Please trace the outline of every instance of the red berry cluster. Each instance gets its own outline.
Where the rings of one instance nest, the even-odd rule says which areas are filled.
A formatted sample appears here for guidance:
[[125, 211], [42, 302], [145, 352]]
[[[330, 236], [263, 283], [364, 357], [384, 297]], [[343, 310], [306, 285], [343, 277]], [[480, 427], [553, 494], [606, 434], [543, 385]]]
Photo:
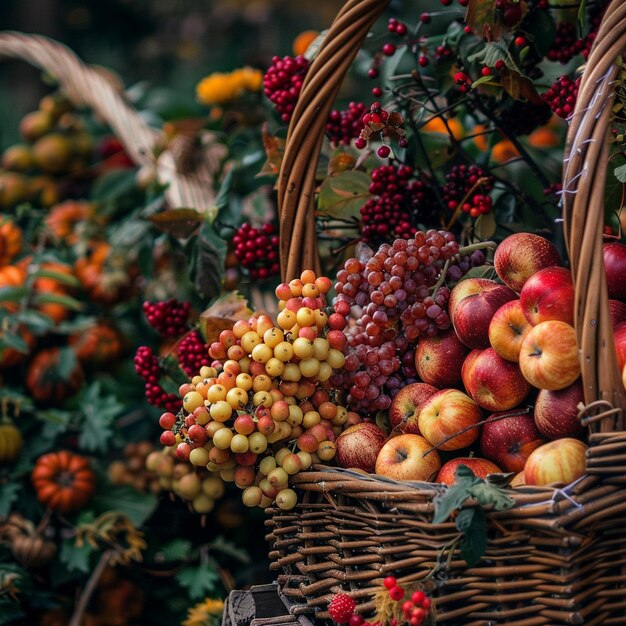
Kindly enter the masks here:
[[462, 93], [467, 93], [471, 88], [472, 81], [469, 75], [464, 72], [456, 72], [453, 78], [454, 82]]
[[491, 199], [487, 200], [487, 193], [492, 190], [494, 181], [493, 177], [489, 175], [480, 167], [476, 165], [469, 166], [462, 164], [453, 167], [446, 177], [446, 182], [442, 190], [442, 195], [448, 209], [452, 211], [456, 210], [460, 202], [472, 191], [477, 192], [469, 197], [464, 203], [462, 209], [474, 217], [491, 210]]
[[264, 93], [273, 104], [284, 122], [289, 121], [300, 93], [304, 78], [309, 66], [309, 61], [302, 55], [294, 57], [286, 56], [281, 58], [275, 55], [272, 59], [272, 64], [267, 70], [263, 78], [264, 88]]
[[163, 337], [178, 337], [184, 334], [189, 329], [188, 320], [191, 310], [191, 303], [187, 301], [182, 302], [172, 298], [165, 301], [147, 302], [143, 302], [143, 310], [149, 324]]
[[451, 60], [454, 54], [452, 48], [447, 44], [436, 46], [434, 54], [435, 61], [440, 62]]
[[576, 55], [582, 53], [585, 48], [585, 40], [578, 37], [577, 28], [576, 24], [562, 21], [557, 24], [557, 30], [555, 38], [551, 47], [546, 54], [547, 58], [552, 61], [557, 61], [564, 64], [570, 60]]
[[512, 0], [496, 0], [495, 4], [495, 8], [503, 24], [509, 27], [512, 27], [519, 23], [522, 18], [522, 10], [520, 1], [516, 2]]
[[332, 110], [327, 123], [325, 131], [332, 145], [349, 145], [352, 140], [358, 137], [364, 125], [363, 118], [365, 111], [365, 105], [361, 102], [350, 102], [347, 110]]
[[[364, 149], [368, 144], [369, 139], [373, 134], [378, 140], [383, 141], [385, 137], [389, 137], [397, 139], [400, 146], [405, 148], [408, 144], [403, 127], [404, 125], [404, 119], [399, 113], [395, 112], [391, 113], [383, 108], [380, 102], [374, 102], [370, 107], [369, 112], [362, 116], [363, 127], [359, 135], [354, 144], [357, 149]], [[388, 145], [383, 145], [378, 149], [377, 153], [380, 158], [387, 158], [391, 151]]]
[[390, 18], [388, 22], [387, 28], [389, 33], [395, 34], [399, 36], [403, 36], [407, 34], [407, 26], [403, 23], [394, 18]]
[[366, 241], [376, 241], [397, 238], [409, 239], [417, 231], [416, 222], [427, 222], [434, 205], [432, 187], [422, 180], [415, 179], [413, 170], [408, 166], [385, 165], [371, 171], [369, 192], [373, 195], [360, 210], [362, 216], [360, 226], [362, 239]]
[[205, 344], [199, 332], [194, 330], [186, 335], [180, 342], [177, 349], [178, 359], [180, 366], [190, 378], [196, 375], [202, 366], [209, 366], [213, 360], [208, 355], [209, 346]]
[[556, 80], [546, 92], [542, 96], [548, 104], [553, 112], [565, 119], [573, 112], [575, 103], [578, 95], [581, 79], [572, 80], [567, 75], [563, 75]]
[[233, 238], [234, 252], [241, 265], [248, 270], [252, 279], [265, 279], [278, 274], [280, 270], [278, 255], [278, 248], [279, 240], [276, 227], [268, 222], [258, 229], [253, 227], [248, 223], [243, 223], [236, 232]]
[[[422, 591], [415, 591], [411, 596], [410, 600], [405, 600], [402, 605], [402, 611], [409, 626], [419, 626], [424, 623], [431, 609], [431, 599]], [[396, 577], [389, 576], [384, 579], [384, 586], [387, 589], [392, 600], [398, 602], [405, 596], [405, 590], [397, 584]]]
[[134, 359], [134, 364], [137, 374], [143, 378], [145, 382], [145, 395], [148, 402], [153, 405], [168, 411], [178, 412], [182, 406], [180, 398], [175, 394], [168, 393], [160, 386], [159, 381], [164, 373], [158, 358], [153, 352], [151, 348], [146, 346], [140, 346], [137, 350]]

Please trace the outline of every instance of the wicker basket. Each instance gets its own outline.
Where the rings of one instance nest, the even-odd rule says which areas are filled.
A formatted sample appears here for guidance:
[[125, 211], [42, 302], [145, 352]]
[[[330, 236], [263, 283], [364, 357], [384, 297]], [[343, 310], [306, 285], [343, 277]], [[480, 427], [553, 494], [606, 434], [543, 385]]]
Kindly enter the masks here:
[[171, 208], [192, 207], [199, 211], [210, 212], [215, 210], [214, 199], [213, 178], [219, 163], [214, 163], [208, 150], [203, 150], [189, 169], [189, 159], [190, 137], [179, 136], [165, 148], [161, 134], [149, 126], [137, 111], [133, 109], [125, 99], [120, 85], [115, 75], [102, 68], [86, 65], [66, 46], [46, 37], [9, 31], [0, 32], [0, 56], [20, 59], [40, 68], [55, 79], [72, 104], [78, 108], [87, 107], [108, 124], [122, 143], [127, 154], [137, 165], [153, 168], [160, 182], [168, 185], [165, 195], [167, 203]]
[[[614, 0], [608, 8], [582, 79], [576, 110], [570, 124], [564, 182], [565, 234], [576, 288], [575, 324], [579, 341], [586, 408], [580, 417], [590, 430], [587, 475], [563, 489], [525, 487], [506, 491], [517, 503], [512, 510], [488, 513], [489, 544], [479, 565], [469, 568], [456, 552], [445, 574], [433, 588], [436, 623], [448, 626], [558, 626], [568, 624], [626, 624], [626, 500], [622, 490], [626, 482], [626, 436], [623, 413], [625, 398], [614, 349], [602, 257], [603, 196], [608, 160], [607, 132], [612, 108], [612, 83], [617, 71], [615, 59], [626, 47], [626, 2]], [[418, 583], [434, 569], [440, 549], [458, 533], [452, 523], [432, 525], [433, 497], [445, 487], [428, 483], [401, 483], [349, 471], [319, 467], [294, 478], [305, 500], [292, 512], [270, 511], [268, 540], [273, 544], [270, 556], [285, 593], [298, 602], [296, 611], [327, 619], [326, 606], [332, 594], [343, 590], [357, 599], [358, 611], [366, 613], [374, 610], [373, 594], [391, 572], [403, 583]], [[366, 33], [387, 3], [379, 0], [349, 0], [338, 16], [309, 71], [290, 128], [280, 182], [283, 276], [286, 280], [317, 264], [313, 210], [314, 172], [320, 148], [322, 127], [344, 74]]]

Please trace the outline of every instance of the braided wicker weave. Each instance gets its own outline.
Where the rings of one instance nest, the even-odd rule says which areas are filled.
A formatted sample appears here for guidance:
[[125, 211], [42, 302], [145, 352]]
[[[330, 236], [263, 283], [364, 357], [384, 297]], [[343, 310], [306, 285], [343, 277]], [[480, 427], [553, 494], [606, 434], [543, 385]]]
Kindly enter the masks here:
[[[525, 487], [506, 491], [517, 503], [510, 511], [488, 513], [489, 544], [480, 564], [470, 569], [455, 551], [444, 577], [431, 584], [437, 624], [452, 626], [626, 625], [626, 500], [622, 490], [626, 482], [626, 436], [623, 413], [625, 398], [614, 349], [602, 258], [603, 199], [608, 159], [607, 131], [612, 109], [612, 82], [617, 74], [616, 57], [626, 49], [626, 2], [615, 0], [608, 7], [586, 67], [568, 137], [568, 156], [563, 179], [565, 232], [576, 291], [576, 328], [579, 340], [586, 407], [580, 417], [590, 430], [586, 476], [563, 489]], [[294, 477], [305, 499], [293, 512], [270, 511], [268, 540], [272, 543], [271, 559], [285, 593], [299, 602], [296, 611], [327, 619], [325, 609], [332, 594], [343, 590], [357, 599], [358, 612], [371, 612], [374, 607], [373, 595], [386, 575], [394, 574], [401, 584], [421, 581], [434, 569], [439, 552], [457, 533], [453, 523], [432, 525], [433, 497], [445, 487], [428, 483], [401, 483], [349, 471], [321, 467]], [[303, 95], [292, 119], [280, 183], [283, 277], [294, 278], [303, 268], [316, 266], [313, 202], [314, 172], [320, 145], [321, 127], [347, 67], [367, 31], [387, 3], [379, 0], [349, 0], [332, 26], [303, 86]]]
[[72, 51], [58, 42], [42, 36], [7, 31], [0, 33], [0, 57], [10, 57], [20, 59], [40, 68], [56, 79], [66, 95], [75, 107], [88, 107], [109, 125], [124, 146], [126, 152], [136, 164], [154, 167], [160, 182], [167, 183], [166, 199], [170, 207], [192, 207], [200, 211], [214, 211], [214, 192], [212, 187], [213, 167], [209, 160], [200, 160], [190, 172], [177, 166], [176, 155], [170, 150], [162, 150], [160, 133], [148, 126], [142, 117], [126, 101], [112, 74], [98, 68], [85, 65]]

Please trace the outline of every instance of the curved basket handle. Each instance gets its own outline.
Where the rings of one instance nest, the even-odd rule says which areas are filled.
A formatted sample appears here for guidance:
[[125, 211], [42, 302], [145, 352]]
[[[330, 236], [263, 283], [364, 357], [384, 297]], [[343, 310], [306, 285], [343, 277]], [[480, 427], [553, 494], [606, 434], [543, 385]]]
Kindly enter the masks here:
[[[607, 136], [614, 98], [613, 84], [618, 72], [616, 58], [626, 50], [626, 4], [621, 0], [612, 0], [606, 11], [584, 70], [577, 100], [568, 131], [563, 183], [565, 238], [575, 286], [575, 324], [579, 345], [585, 402], [589, 404], [598, 400], [608, 401], [614, 408], [626, 409], [626, 396], [618, 367], [608, 303], [608, 296], [603, 258], [604, 197], [609, 155]], [[624, 430], [623, 412], [614, 426], [619, 430]], [[601, 426], [601, 430], [612, 430], [613, 424], [606, 420]]]
[[128, 103], [118, 87], [106, 72], [86, 65], [67, 46], [46, 37], [10, 31], [0, 32], [0, 56], [21, 59], [45, 71], [56, 79], [71, 102], [78, 107], [88, 107], [107, 123], [122, 143], [129, 157], [137, 164], [155, 167], [160, 181], [169, 183], [166, 193], [168, 204], [173, 207], [192, 207], [200, 211], [213, 211], [214, 198], [211, 169], [207, 163], [200, 163], [194, 171], [184, 173], [177, 170], [174, 160], [166, 149], [157, 159], [157, 151], [161, 134], [149, 126], [139, 114]]
[[319, 253], [316, 239], [314, 201], [316, 171], [324, 134], [325, 125], [344, 77], [372, 26], [386, 7], [389, 0], [348, 0], [335, 19], [308, 70], [289, 125], [286, 147], [278, 177], [278, 198], [280, 229], [280, 254], [282, 279], [287, 280], [299, 277], [303, 269], [320, 270]]

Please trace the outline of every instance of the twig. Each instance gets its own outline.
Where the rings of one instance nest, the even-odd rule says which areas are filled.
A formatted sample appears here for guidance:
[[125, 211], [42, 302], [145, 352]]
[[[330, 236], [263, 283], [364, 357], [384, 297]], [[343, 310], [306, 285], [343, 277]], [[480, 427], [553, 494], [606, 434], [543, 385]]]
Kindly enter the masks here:
[[83, 622], [83, 617], [92, 595], [104, 571], [113, 555], [113, 551], [109, 550], [103, 552], [96, 566], [82, 591], [71, 619], [68, 626], [80, 626]]

